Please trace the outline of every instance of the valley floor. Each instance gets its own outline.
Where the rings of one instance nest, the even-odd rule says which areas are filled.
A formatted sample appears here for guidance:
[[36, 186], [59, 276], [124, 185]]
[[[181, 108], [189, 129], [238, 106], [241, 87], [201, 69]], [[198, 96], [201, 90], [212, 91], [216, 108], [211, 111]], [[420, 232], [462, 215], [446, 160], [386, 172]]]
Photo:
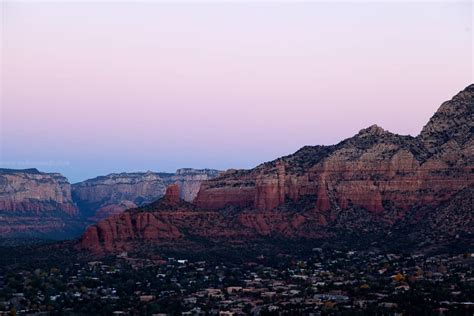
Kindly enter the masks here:
[[157, 246], [145, 245], [133, 252], [97, 257], [75, 251], [71, 242], [41, 244], [40, 240], [33, 244], [24, 242], [16, 244], [12, 241], [2, 243], [0, 258], [0, 315], [168, 315], [364, 315], [368, 314], [391, 315], [430, 315], [442, 312], [446, 315], [472, 315], [474, 311], [474, 255], [467, 245], [464, 251], [450, 247], [427, 252], [398, 245], [394, 247], [381, 247], [385, 242], [360, 239], [353, 243], [333, 240], [292, 242], [273, 240], [247, 242], [242, 244], [207, 243], [200, 241]]

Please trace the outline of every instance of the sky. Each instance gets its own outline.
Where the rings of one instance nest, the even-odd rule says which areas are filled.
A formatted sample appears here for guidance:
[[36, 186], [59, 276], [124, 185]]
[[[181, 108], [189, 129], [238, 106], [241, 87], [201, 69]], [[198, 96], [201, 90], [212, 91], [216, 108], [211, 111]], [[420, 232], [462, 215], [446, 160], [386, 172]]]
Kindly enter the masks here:
[[363, 1], [341, 2], [201, 2], [185, 3], [113, 1], [52, 2], [7, 0], [1, 2], [0, 168], [35, 168], [49, 172], [61, 172], [73, 182], [113, 172], [136, 171], [172, 171], [181, 167], [228, 169], [233, 168], [251, 168], [259, 164], [293, 152], [305, 145], [334, 144], [373, 124], [377, 124], [394, 133], [416, 135], [439, 106], [473, 81], [473, 6], [471, 1], [404, 2]]

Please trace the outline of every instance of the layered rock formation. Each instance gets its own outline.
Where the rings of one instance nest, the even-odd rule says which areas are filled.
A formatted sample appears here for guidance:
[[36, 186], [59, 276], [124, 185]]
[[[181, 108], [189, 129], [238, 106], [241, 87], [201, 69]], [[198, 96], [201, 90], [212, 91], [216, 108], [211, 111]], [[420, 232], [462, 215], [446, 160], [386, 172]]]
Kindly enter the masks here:
[[195, 197], [200, 188], [201, 182], [218, 176], [219, 171], [210, 169], [204, 169], [200, 170], [187, 168], [185, 169], [179, 169], [174, 173], [158, 173], [149, 171], [145, 173], [124, 173], [107, 175], [84, 181], [73, 185], [72, 190], [72, 197], [86, 217], [90, 217], [94, 220], [102, 219], [109, 215], [118, 214], [129, 208], [133, 208], [150, 203], [158, 199], [164, 195], [167, 186], [173, 183], [179, 184], [180, 191], [179, 193], [180, 197], [187, 201], [192, 201]]
[[73, 203], [71, 196], [71, 187], [67, 179], [58, 173], [43, 173], [35, 169], [13, 170], [15, 169], [0, 169], [0, 211], [25, 212], [56, 211], [60, 211], [70, 215], [77, 214], [78, 210]]
[[55, 173], [42, 173], [35, 169], [14, 170], [12, 169], [0, 169], [0, 236], [33, 235], [37, 233], [46, 234], [65, 229], [68, 220], [78, 215], [78, 210], [71, 197], [71, 187], [66, 178], [59, 174]]
[[294, 154], [260, 166], [252, 170], [229, 173], [205, 183], [196, 200], [197, 205], [206, 208], [216, 209], [235, 204], [233, 200], [244, 201], [246, 205], [254, 205], [256, 209], [268, 211], [282, 204], [285, 197], [296, 201], [305, 196], [315, 196], [317, 201], [314, 207], [315, 212], [337, 211], [352, 206], [358, 206], [386, 217], [390, 217], [392, 212], [404, 213], [417, 204], [435, 206], [449, 199], [454, 194], [472, 183], [473, 179], [472, 171], [474, 163], [473, 122], [473, 94], [474, 86], [472, 85], [442, 105], [418, 137], [402, 136], [393, 134], [375, 125], [360, 131], [357, 135], [334, 146], [305, 147]]
[[150, 203], [160, 198], [165, 192], [167, 186], [172, 183], [179, 183], [178, 197], [191, 201], [196, 195], [202, 181], [217, 176], [219, 171], [207, 169], [200, 170], [188, 169], [180, 169], [175, 173], [128, 173], [114, 174], [85, 181], [71, 186], [66, 178], [56, 173], [44, 173], [34, 169], [17, 170], [13, 169], [0, 169], [0, 237], [22, 237], [31, 236], [60, 238], [78, 236], [88, 224], [115, 214], [120, 214], [125, 210]]
[[183, 168], [176, 170], [176, 172], [168, 181], [167, 179], [167, 184], [172, 183], [178, 184], [180, 192], [180, 198], [186, 201], [190, 202], [194, 200], [198, 193], [202, 182], [211, 179], [215, 178], [220, 175], [221, 171], [212, 169], [202, 169]]
[[[429, 217], [430, 225], [448, 233], [437, 221], [441, 217], [448, 217], [453, 205], [467, 207], [472, 211], [472, 187], [474, 183], [474, 146], [473, 135], [474, 85], [470, 85], [448, 102], [444, 103], [417, 137], [395, 135], [375, 125], [360, 131], [357, 135], [333, 146], [307, 146], [293, 154], [261, 165], [251, 170], [229, 170], [218, 177], [204, 182], [193, 204], [176, 200], [176, 188], [170, 189], [170, 196], [144, 208], [132, 210], [105, 220], [89, 228], [82, 238], [79, 247], [84, 249], [113, 251], [129, 247], [135, 241], [145, 240], [157, 242], [197, 237], [201, 238], [235, 240], [241, 238], [257, 238], [267, 236], [293, 238], [317, 238], [330, 235], [334, 229], [355, 230], [388, 230], [407, 219], [426, 218], [426, 210], [442, 215]], [[418, 218], [416, 212], [422, 212]]]
[[191, 236], [212, 239], [241, 240], [258, 236], [268, 236], [277, 231], [288, 238], [307, 236], [316, 238], [322, 236], [321, 232], [313, 231], [314, 224], [313, 219], [302, 216], [295, 216], [289, 213], [276, 215], [272, 212], [261, 212], [245, 211], [235, 214], [227, 214], [222, 212], [199, 210], [192, 204], [179, 199], [177, 194], [178, 187], [173, 184], [162, 199], [150, 205], [140, 208], [128, 210], [118, 215], [111, 216], [94, 225], [89, 226], [80, 241], [79, 248], [91, 250], [96, 252], [129, 250], [134, 246], [134, 242], [148, 241], [153, 242], [179, 241]]
[[[451, 202], [472, 210], [472, 188], [474, 181], [474, 116], [474, 86], [473, 84], [442, 105], [417, 137], [395, 135], [375, 125], [361, 131], [353, 137], [332, 146], [307, 146], [293, 154], [261, 165], [251, 170], [230, 170], [218, 177], [204, 182], [193, 204], [178, 206], [162, 202], [141, 209], [137, 209], [107, 220], [89, 228], [78, 247], [97, 250], [113, 250], [130, 246], [129, 240], [159, 240], [197, 237], [214, 239], [225, 238], [257, 238], [263, 236], [277, 236], [293, 238], [316, 238], [330, 234], [335, 229], [371, 231], [379, 229], [388, 230], [409, 218], [414, 221], [425, 219], [427, 210], [444, 217], [452, 209]], [[148, 227], [143, 218], [155, 221], [152, 228], [154, 233], [145, 238], [145, 231]], [[439, 215], [428, 219], [435, 230]]]

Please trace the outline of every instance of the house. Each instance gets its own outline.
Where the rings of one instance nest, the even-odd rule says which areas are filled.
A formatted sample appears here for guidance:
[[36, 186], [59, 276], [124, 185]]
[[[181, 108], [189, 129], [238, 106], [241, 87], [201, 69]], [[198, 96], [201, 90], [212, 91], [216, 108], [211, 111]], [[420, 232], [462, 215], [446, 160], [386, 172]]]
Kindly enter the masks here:
[[241, 292], [243, 291], [243, 287], [237, 286], [229, 286], [231, 287], [227, 287], [227, 290], [226, 288], [228, 294], [231, 294]]
[[265, 299], [272, 299], [276, 296], [276, 292], [272, 291], [269, 291], [261, 293], [261, 297]]
[[139, 298], [141, 303], [142, 302], [149, 302], [155, 300], [155, 296], [153, 295], [142, 295]]
[[193, 296], [189, 297], [187, 297], [183, 299], [183, 303], [187, 305], [188, 304], [196, 304], [197, 302], [197, 297]]

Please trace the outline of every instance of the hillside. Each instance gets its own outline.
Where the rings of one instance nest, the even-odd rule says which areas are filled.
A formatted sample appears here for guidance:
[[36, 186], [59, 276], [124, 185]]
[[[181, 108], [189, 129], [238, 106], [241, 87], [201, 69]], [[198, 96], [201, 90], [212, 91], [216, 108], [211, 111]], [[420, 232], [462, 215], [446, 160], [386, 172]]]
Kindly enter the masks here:
[[[474, 148], [473, 133], [474, 85], [470, 85], [440, 107], [417, 137], [396, 135], [376, 125], [362, 130], [356, 135], [333, 146], [306, 146], [295, 153], [260, 165], [250, 170], [230, 170], [216, 178], [203, 182], [192, 208], [167, 208], [149, 206], [132, 210], [120, 215], [109, 218], [88, 229], [81, 239], [80, 248], [112, 251], [129, 247], [136, 241], [144, 240], [158, 242], [165, 240], [183, 240], [197, 238], [231, 240], [268, 237], [299, 238], [309, 239], [336, 236], [338, 231], [355, 232], [388, 232], [410, 219], [414, 227], [425, 227], [425, 221], [429, 221], [429, 229], [438, 230], [444, 234], [457, 234], [456, 223], [460, 220], [452, 219], [449, 228], [435, 223], [444, 217], [466, 217], [463, 211], [455, 211], [448, 203], [461, 203], [467, 213], [472, 205], [472, 186], [474, 182]], [[472, 233], [472, 228], [468, 228], [466, 233]]]

